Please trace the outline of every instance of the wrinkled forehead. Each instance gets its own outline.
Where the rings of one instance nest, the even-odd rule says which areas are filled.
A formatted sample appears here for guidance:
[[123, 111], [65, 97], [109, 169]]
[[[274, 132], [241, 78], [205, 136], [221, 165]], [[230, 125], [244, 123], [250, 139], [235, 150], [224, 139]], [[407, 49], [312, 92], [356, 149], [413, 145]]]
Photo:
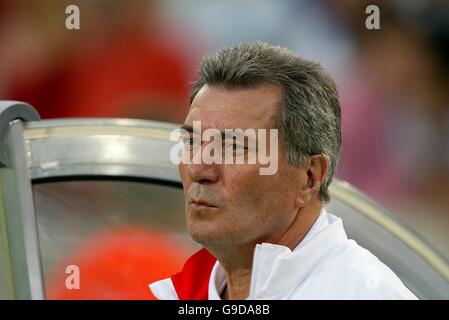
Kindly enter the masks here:
[[202, 87], [192, 102], [189, 113], [184, 123], [190, 125], [195, 121], [201, 121], [202, 128], [214, 128], [219, 130], [240, 128], [242, 129], [255, 128], [273, 128], [279, 111], [279, 107], [282, 95], [282, 88], [271, 84], [263, 84], [249, 88], [233, 88], [229, 89], [221, 86], [214, 86], [206, 85]]

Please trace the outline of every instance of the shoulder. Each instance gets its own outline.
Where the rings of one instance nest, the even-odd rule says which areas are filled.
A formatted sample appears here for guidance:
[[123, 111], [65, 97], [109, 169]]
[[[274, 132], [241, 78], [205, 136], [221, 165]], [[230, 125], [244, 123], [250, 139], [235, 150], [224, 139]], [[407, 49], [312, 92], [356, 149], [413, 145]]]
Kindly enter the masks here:
[[368, 250], [360, 246], [353, 240], [347, 240], [337, 247], [330, 260], [332, 265], [337, 269], [345, 283], [346, 291], [351, 298], [356, 299], [416, 299], [415, 295], [407, 288], [393, 271]]

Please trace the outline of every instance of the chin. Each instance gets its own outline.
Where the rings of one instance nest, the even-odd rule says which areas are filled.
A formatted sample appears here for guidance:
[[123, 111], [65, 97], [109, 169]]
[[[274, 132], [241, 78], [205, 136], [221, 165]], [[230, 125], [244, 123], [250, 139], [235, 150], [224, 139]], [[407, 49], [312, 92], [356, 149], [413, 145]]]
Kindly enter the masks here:
[[214, 223], [206, 221], [189, 221], [187, 225], [188, 232], [194, 241], [203, 245], [206, 246], [209, 244], [213, 244], [220, 243], [224, 240], [217, 227]]

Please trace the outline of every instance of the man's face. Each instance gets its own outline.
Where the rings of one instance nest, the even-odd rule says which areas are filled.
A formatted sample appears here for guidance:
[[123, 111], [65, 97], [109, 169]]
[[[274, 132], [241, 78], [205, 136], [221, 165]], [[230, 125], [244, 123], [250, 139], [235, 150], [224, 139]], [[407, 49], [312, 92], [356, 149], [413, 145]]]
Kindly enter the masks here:
[[[276, 242], [293, 220], [296, 212], [295, 199], [299, 181], [303, 178], [300, 169], [289, 166], [283, 158], [284, 151], [282, 143], [278, 139], [278, 171], [273, 175], [260, 175], [259, 168], [268, 166], [259, 163], [253, 164], [204, 164], [180, 164], [179, 169], [185, 193], [186, 217], [187, 227], [193, 239], [204, 245], [244, 245], [265, 242]], [[279, 87], [269, 84], [265, 84], [247, 89], [228, 89], [218, 86], [205, 85], [197, 94], [191, 105], [190, 111], [184, 125], [193, 126], [193, 121], [201, 121], [201, 130], [214, 129], [221, 131], [228, 129], [268, 129], [274, 128], [274, 119], [278, 112], [282, 91]], [[210, 142], [201, 142], [203, 147]]]

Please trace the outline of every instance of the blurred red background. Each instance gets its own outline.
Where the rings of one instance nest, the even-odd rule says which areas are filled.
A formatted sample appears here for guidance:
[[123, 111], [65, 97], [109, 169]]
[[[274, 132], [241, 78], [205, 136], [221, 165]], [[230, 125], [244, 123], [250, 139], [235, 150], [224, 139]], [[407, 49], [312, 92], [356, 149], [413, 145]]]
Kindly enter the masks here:
[[[421, 234], [449, 256], [449, 48], [449, 6], [447, 2], [434, 0], [410, 1], [349, 1], [341, 0], [297, 1], [251, 0], [243, 2], [235, 0], [225, 1], [140, 0], [126, 1], [111, 0], [13, 1], [0, 0], [0, 99], [25, 101], [36, 107], [43, 119], [63, 117], [123, 117], [182, 122], [188, 111], [188, 95], [191, 83], [195, 78], [195, 64], [202, 51], [219, 49], [238, 42], [259, 40], [280, 44], [308, 58], [323, 63], [337, 82], [341, 96], [343, 120], [343, 147], [337, 177], [348, 181], [414, 226]], [[106, 234], [80, 255], [92, 277], [102, 276], [100, 265], [124, 260], [134, 254], [134, 237], [143, 237], [137, 248], [155, 250], [160, 257], [173, 249], [156, 235], [159, 245], [153, 246], [152, 235], [128, 232], [120, 233], [124, 239], [108, 250], [102, 247], [103, 241], [110, 242]], [[66, 30], [65, 25], [65, 7], [70, 4], [78, 4], [81, 14], [81, 30]], [[381, 16], [381, 30], [365, 29], [365, 7], [370, 4], [378, 4]], [[137, 265], [142, 267], [135, 279], [151, 280], [152, 273], [146, 273], [150, 257], [134, 256]], [[126, 273], [115, 277], [116, 286], [139, 286], [140, 282], [121, 282]], [[162, 264], [161, 268], [166, 275], [172, 271], [171, 265]], [[54, 297], [74, 298], [55, 289]], [[89, 265], [90, 255], [95, 255], [96, 245], [100, 255]], [[82, 291], [78, 297], [89, 298], [89, 292]], [[114, 243], [116, 235], [109, 235]]]

